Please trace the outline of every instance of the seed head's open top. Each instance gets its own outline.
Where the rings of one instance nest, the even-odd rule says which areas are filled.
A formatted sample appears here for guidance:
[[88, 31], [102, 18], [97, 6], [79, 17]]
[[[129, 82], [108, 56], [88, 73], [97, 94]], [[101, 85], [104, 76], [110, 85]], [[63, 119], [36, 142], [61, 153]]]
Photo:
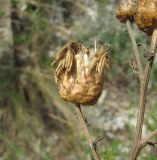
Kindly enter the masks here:
[[126, 23], [127, 19], [128, 20], [131, 22], [135, 21], [134, 20], [135, 7], [136, 3], [135, 0], [121, 0], [120, 3], [120, 4], [116, 12], [116, 16], [118, 20], [119, 18], [120, 22], [125, 23]]
[[139, 4], [138, 4], [135, 16], [135, 21], [140, 30], [141, 30], [146, 33], [150, 35], [152, 34], [154, 29], [157, 28], [157, 0], [139, 0]]
[[110, 47], [108, 46], [102, 46], [96, 51], [93, 49], [86, 48], [85, 46], [79, 43], [73, 41], [69, 41], [57, 54], [54, 62], [56, 65], [55, 79], [58, 87], [58, 91], [60, 95], [64, 100], [75, 103], [79, 103], [85, 105], [91, 105], [95, 103], [96, 103], [102, 92], [103, 84], [103, 78], [104, 69], [109, 67], [111, 62], [110, 57], [109, 59], [108, 54], [110, 51]]

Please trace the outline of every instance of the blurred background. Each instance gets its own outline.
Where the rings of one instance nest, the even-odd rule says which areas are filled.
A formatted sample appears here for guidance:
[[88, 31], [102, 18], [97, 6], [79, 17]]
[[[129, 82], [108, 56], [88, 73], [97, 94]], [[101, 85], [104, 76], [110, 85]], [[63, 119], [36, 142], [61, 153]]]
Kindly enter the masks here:
[[[54, 81], [54, 68], [50, 65], [56, 52], [66, 43], [70, 40], [81, 42], [87, 46], [93, 46], [94, 42], [94, 38], [112, 46], [112, 51], [111, 56], [114, 61], [111, 69], [106, 73], [103, 93], [98, 102], [95, 106], [83, 107], [83, 112], [88, 122], [89, 129], [95, 140], [103, 136], [105, 137], [97, 146], [98, 151], [103, 160], [126, 160], [128, 156], [133, 140], [139, 96], [139, 85], [138, 78], [129, 65], [130, 60], [134, 58], [133, 50], [130, 41], [125, 24], [120, 24], [115, 17], [115, 9], [118, 2], [115, 0], [14, 0], [0, 0], [0, 160], [93, 160], [87, 141], [82, 131], [75, 113], [75, 106], [69, 103], [65, 103], [59, 96]], [[143, 133], [143, 137], [156, 128], [157, 121], [156, 117], [157, 97], [157, 64], [155, 63], [149, 87], [147, 110]], [[134, 25], [133, 27], [143, 62], [145, 65], [144, 53], [148, 52], [149, 46], [149, 38], [136, 28]], [[149, 146], [141, 154], [139, 159], [144, 160], [152, 160], [156, 159], [150, 155]]]

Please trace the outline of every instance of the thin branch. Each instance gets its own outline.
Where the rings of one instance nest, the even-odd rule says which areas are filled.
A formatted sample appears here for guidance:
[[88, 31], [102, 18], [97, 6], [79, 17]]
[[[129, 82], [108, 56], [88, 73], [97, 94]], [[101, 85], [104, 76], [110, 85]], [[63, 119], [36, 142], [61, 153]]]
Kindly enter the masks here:
[[149, 134], [145, 139], [141, 141], [141, 146], [142, 148], [146, 146], [150, 140], [152, 140], [153, 137], [157, 136], [157, 129], [155, 130], [151, 133], [150, 132], [150, 136]]
[[[140, 99], [140, 105], [137, 118], [136, 128], [135, 139], [133, 147], [129, 160], [136, 160], [141, 150], [140, 143], [141, 145], [142, 129], [143, 124], [144, 120], [144, 117], [146, 101], [147, 92], [149, 79], [153, 64], [154, 60], [154, 57], [153, 57], [149, 59], [148, 58], [148, 62], [145, 68], [144, 72], [141, 86]], [[152, 40], [150, 50], [150, 54], [155, 53], [157, 46], [157, 29], [153, 31]]]
[[85, 120], [82, 112], [80, 104], [76, 104], [76, 112], [78, 117], [83, 130], [86, 137], [88, 141], [90, 147], [92, 151], [93, 155], [94, 156], [96, 160], [100, 160], [100, 158], [96, 150], [93, 146], [93, 139], [90, 134]]
[[149, 135], [148, 134], [148, 138], [147, 136], [144, 140], [141, 140], [138, 144], [137, 149], [135, 153], [135, 157], [134, 160], [136, 160], [138, 156], [143, 148], [150, 144], [150, 142], [149, 142], [153, 137], [157, 135], [157, 129]]
[[140, 82], [142, 80], [143, 70], [142, 63], [140, 59], [140, 54], [139, 53], [137, 44], [132, 30], [130, 21], [128, 19], [127, 24], [127, 28], [132, 44], [135, 55], [136, 61], [137, 61], [138, 71]]
[[[137, 148], [135, 152], [135, 158], [132, 160], [136, 160], [142, 149], [151, 143], [150, 141], [153, 137], [157, 135], [157, 129], [153, 132], [147, 137], [143, 140], [141, 140], [138, 144]], [[152, 144], [154, 144], [153, 142]]]

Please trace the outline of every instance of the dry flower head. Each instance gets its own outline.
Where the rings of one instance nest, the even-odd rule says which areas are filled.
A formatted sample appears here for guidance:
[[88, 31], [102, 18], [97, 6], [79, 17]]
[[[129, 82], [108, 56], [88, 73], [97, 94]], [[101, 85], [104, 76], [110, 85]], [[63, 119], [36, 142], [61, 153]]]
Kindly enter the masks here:
[[141, 31], [145, 32], [150, 35], [152, 34], [154, 29], [157, 28], [157, 0], [140, 0], [138, 5], [137, 8], [135, 16], [135, 21], [140, 30], [143, 30]]
[[119, 18], [120, 22], [125, 23], [126, 23], [127, 19], [128, 20], [131, 22], [135, 21], [134, 20], [135, 7], [136, 3], [134, 0], [121, 0], [120, 4], [116, 12], [116, 16], [118, 20]]
[[109, 57], [108, 58], [108, 54], [110, 51], [110, 46], [108, 45], [101, 46], [98, 50], [90, 49], [79, 43], [73, 41], [69, 41], [57, 54], [55, 60], [53, 63], [56, 64], [55, 76], [55, 80], [58, 87], [58, 90], [60, 95], [65, 101], [82, 104], [83, 105], [91, 105], [96, 103], [102, 92], [103, 87], [104, 75], [104, 69], [109, 68], [111, 61]]

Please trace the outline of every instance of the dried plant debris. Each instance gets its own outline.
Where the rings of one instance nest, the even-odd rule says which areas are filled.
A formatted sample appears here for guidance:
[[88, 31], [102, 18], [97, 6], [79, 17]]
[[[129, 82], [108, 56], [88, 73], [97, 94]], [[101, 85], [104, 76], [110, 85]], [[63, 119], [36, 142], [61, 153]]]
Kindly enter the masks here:
[[60, 95], [65, 101], [82, 104], [83, 105], [91, 105], [96, 103], [100, 96], [102, 92], [104, 79], [104, 70], [110, 67], [111, 61], [111, 60], [108, 55], [111, 49], [109, 45], [101, 45], [98, 49], [88, 48], [87, 48], [82, 44], [73, 41], [69, 41], [57, 54], [55, 59], [56, 60], [52, 63], [56, 65], [55, 76], [55, 80], [58, 87], [58, 90]]
[[135, 19], [135, 21], [140, 30], [141, 30], [149, 35], [151, 35], [152, 34], [154, 29], [157, 28], [157, 0], [140, 0], [136, 10]]
[[135, 74], [138, 74], [138, 66], [137, 62], [135, 58], [131, 58], [129, 62], [129, 64]]
[[135, 9], [136, 5], [136, 1], [134, 0], [121, 0], [120, 4], [116, 12], [116, 16], [118, 20], [119, 18], [120, 22], [125, 23], [126, 23], [127, 19], [128, 20], [131, 22], [135, 21], [134, 20]]

